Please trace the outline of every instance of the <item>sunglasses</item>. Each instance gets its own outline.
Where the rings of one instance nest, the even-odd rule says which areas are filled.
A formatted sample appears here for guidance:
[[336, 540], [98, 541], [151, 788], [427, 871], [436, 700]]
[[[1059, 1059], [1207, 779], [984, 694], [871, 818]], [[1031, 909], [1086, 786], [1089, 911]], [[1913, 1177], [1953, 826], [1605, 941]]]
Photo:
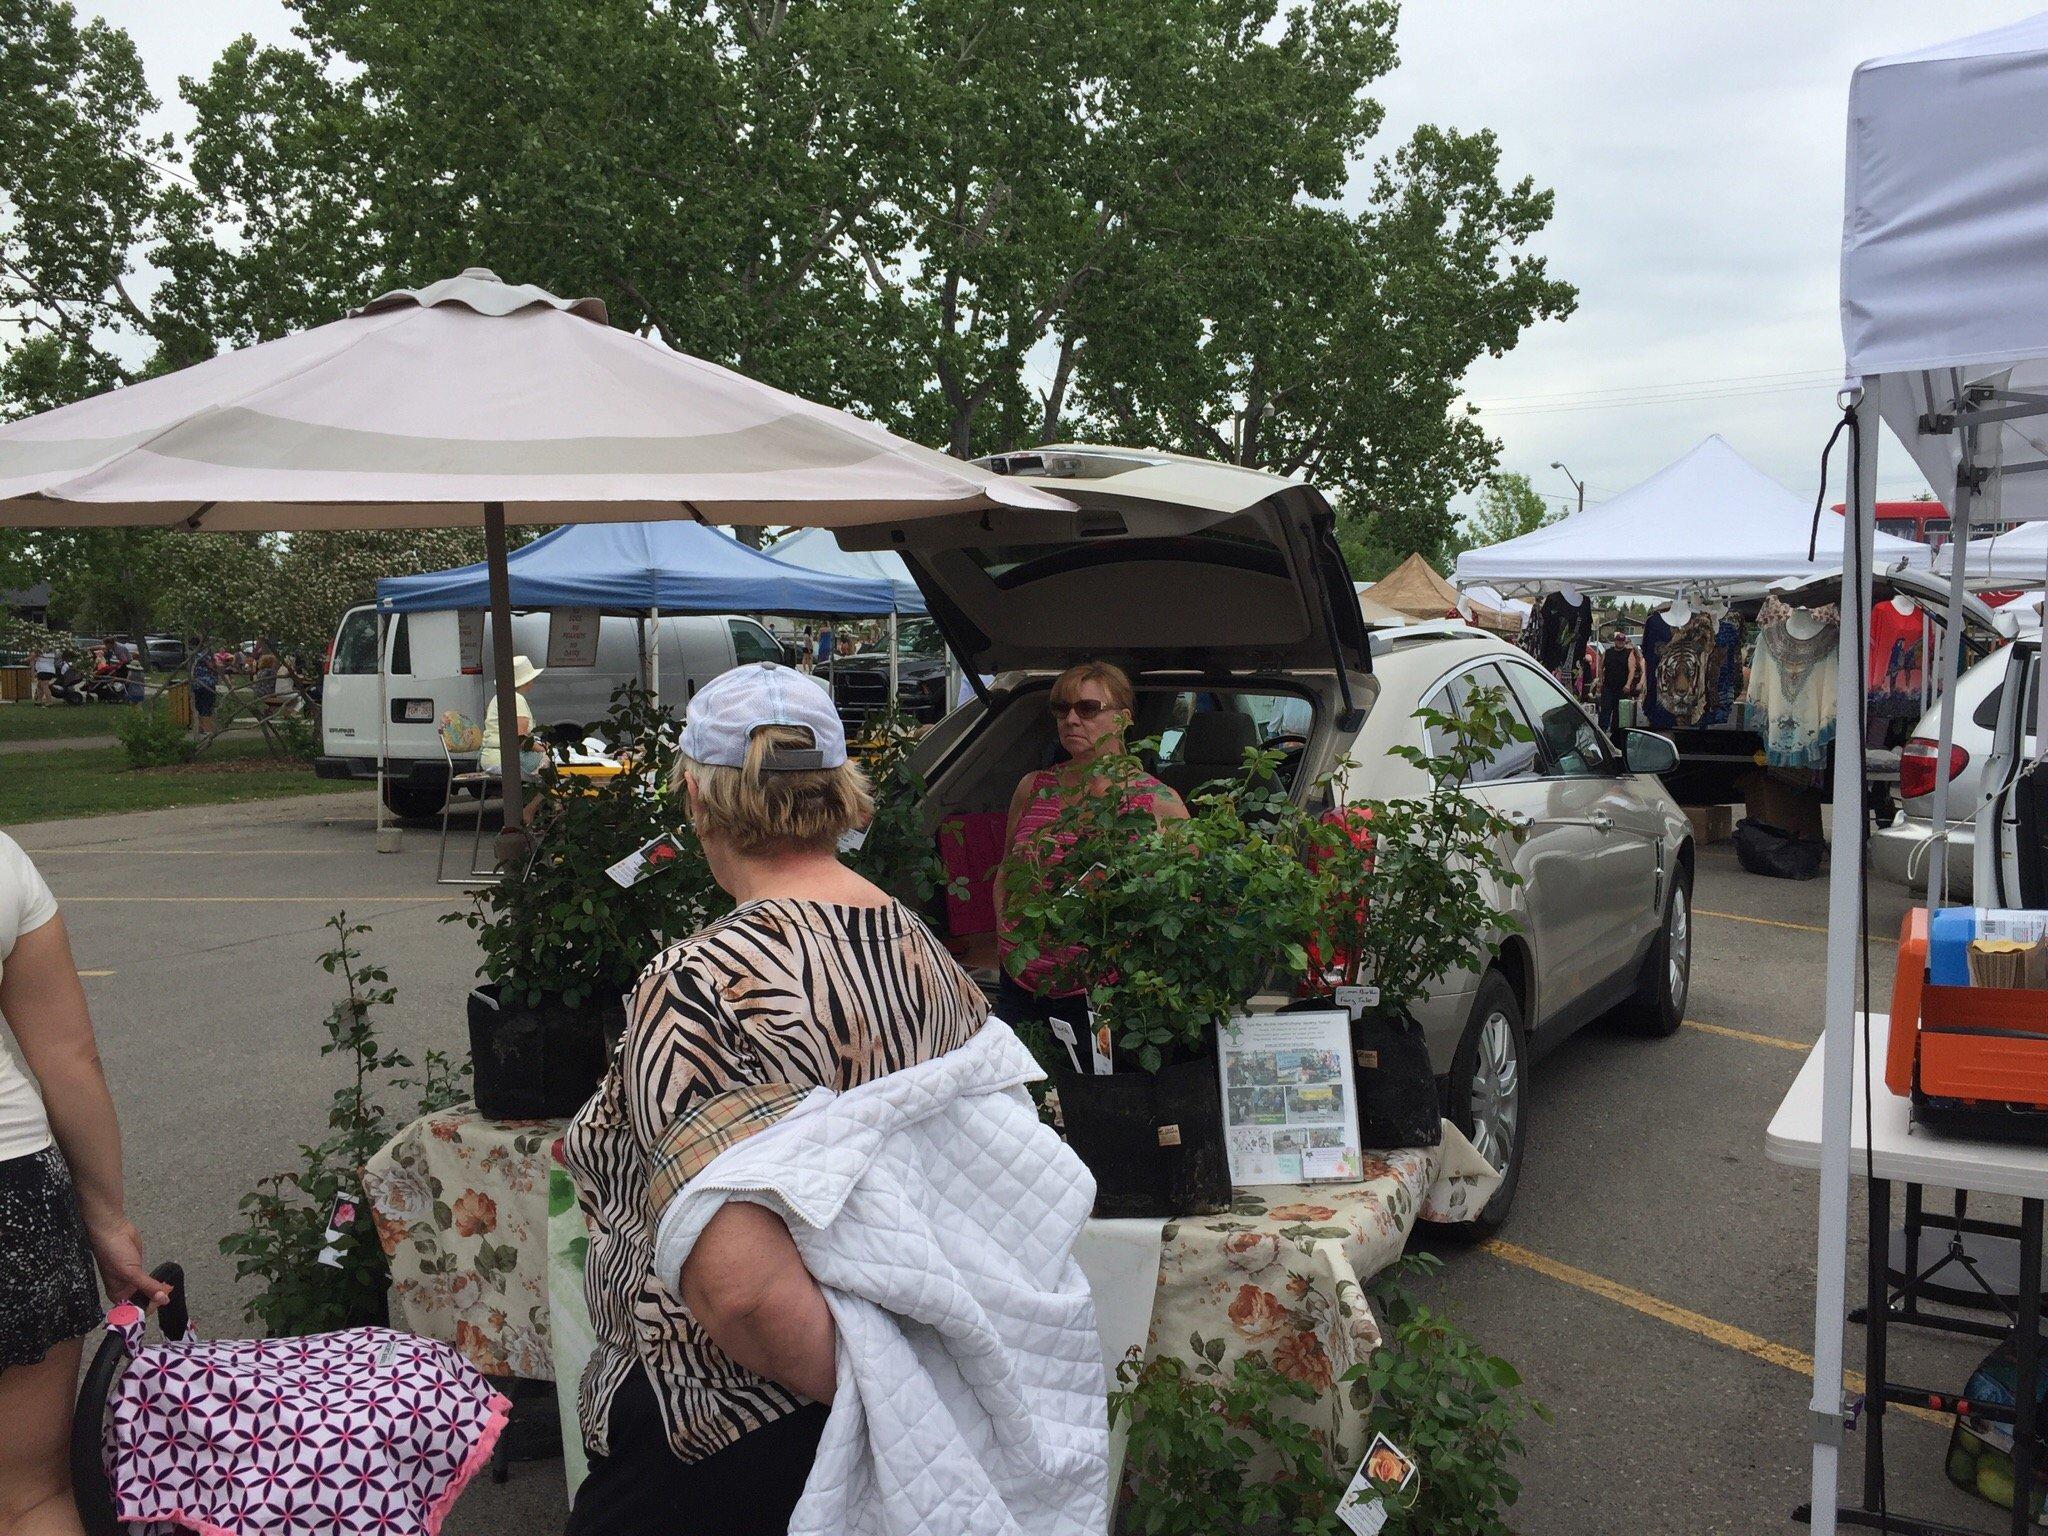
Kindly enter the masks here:
[[1070, 713], [1083, 720], [1094, 720], [1111, 706], [1100, 700], [1083, 698], [1066, 702], [1052, 701], [1049, 706], [1050, 713], [1057, 720]]

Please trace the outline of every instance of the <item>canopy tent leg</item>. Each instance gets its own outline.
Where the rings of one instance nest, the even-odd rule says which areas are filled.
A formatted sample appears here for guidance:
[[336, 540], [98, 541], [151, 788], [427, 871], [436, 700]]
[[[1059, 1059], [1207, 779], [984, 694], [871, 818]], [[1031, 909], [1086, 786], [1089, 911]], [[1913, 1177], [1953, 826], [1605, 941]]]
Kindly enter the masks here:
[[[1843, 1369], [1854, 1073], [1853, 1054], [1864, 856], [1862, 720], [1867, 662], [1846, 656], [1838, 668], [1834, 788], [1834, 829], [1831, 858], [1825, 1012], [1821, 1166], [1819, 1185], [1812, 1398], [1811, 1530], [1818, 1536], [1834, 1536], [1837, 1529], [1837, 1481], [1843, 1426]], [[1873, 506], [1880, 427], [1879, 380], [1872, 378], [1852, 406], [1854, 454], [1839, 602], [1845, 625], [1870, 609], [1874, 519]]]
[[[1927, 905], [1929, 916], [1946, 901], [1951, 797], [1951, 748], [1954, 738], [1957, 681], [1960, 669], [1963, 607], [1974, 495], [1966, 476], [1959, 476], [1953, 500], [1950, 585], [1937, 674], [1934, 684], [1940, 715], [1937, 761], [1931, 815], [1934, 838], [1929, 851]], [[1973, 462], [1974, 432], [1966, 429], [1963, 435], [1965, 468]]]
[[649, 693], [656, 707], [660, 708], [660, 661], [662, 645], [659, 608], [649, 610], [652, 632], [649, 668]]
[[900, 663], [898, 648], [899, 640], [899, 618], [893, 607], [888, 616], [888, 644], [889, 648], [888, 689], [885, 712], [893, 712], [898, 706], [899, 669]]
[[492, 501], [483, 507], [490, 608], [494, 636], [493, 657], [501, 758], [503, 823], [495, 848], [501, 868], [517, 858], [526, 845], [520, 759], [517, 698], [512, 679], [514, 641], [511, 620], [504, 506]]
[[649, 669], [648, 642], [648, 626], [646, 617], [636, 618], [636, 632], [638, 671], [638, 680], [640, 687], [652, 695], [651, 675]]
[[388, 772], [389, 680], [388, 616], [380, 605], [377, 614], [376, 646], [378, 681], [378, 725], [377, 794], [375, 846], [379, 853], [400, 851], [399, 830], [388, 825]]

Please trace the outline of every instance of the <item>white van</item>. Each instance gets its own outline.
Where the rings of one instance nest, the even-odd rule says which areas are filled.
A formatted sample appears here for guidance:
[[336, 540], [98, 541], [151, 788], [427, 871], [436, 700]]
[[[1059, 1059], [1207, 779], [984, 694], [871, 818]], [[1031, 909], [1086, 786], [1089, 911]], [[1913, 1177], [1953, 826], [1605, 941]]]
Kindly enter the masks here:
[[[453, 711], [482, 726], [494, 658], [490, 618], [483, 616], [481, 655], [475, 665], [463, 666], [459, 614], [450, 610], [390, 616], [387, 622], [385, 694], [389, 710], [386, 804], [395, 816], [424, 818], [438, 813], [446, 796], [448, 760], [439, 741], [439, 721]], [[322, 779], [374, 779], [377, 773], [379, 692], [375, 608], [364, 604], [344, 614], [332, 646], [322, 698], [322, 751], [315, 768]], [[713, 677], [740, 663], [783, 660], [783, 649], [763, 626], [751, 617], [719, 616], [664, 616], [658, 621], [660, 701], [680, 716], [694, 692]], [[601, 620], [596, 665], [587, 668], [551, 667], [526, 691], [537, 726], [593, 722], [605, 715], [614, 688], [640, 676], [638, 620], [607, 616]], [[548, 653], [549, 613], [537, 610], [513, 615], [515, 651], [543, 664]], [[454, 758], [458, 772], [477, 766], [474, 753]]]

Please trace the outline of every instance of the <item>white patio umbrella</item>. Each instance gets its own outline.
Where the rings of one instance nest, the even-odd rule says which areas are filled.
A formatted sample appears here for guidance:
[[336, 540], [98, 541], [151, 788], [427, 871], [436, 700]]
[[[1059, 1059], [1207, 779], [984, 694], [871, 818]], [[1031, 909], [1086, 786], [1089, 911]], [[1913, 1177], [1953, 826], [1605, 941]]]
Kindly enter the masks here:
[[[0, 427], [0, 527], [148, 526], [197, 532], [480, 526], [485, 530], [495, 633], [511, 633], [504, 563], [506, 526], [689, 517], [706, 522], [843, 526], [963, 513], [1029, 520], [1073, 516], [1071, 503], [898, 438], [881, 428], [610, 326], [601, 300], [566, 300], [475, 267], [429, 287], [389, 292], [340, 320]], [[522, 825], [509, 646], [499, 645], [496, 668], [508, 832]]]

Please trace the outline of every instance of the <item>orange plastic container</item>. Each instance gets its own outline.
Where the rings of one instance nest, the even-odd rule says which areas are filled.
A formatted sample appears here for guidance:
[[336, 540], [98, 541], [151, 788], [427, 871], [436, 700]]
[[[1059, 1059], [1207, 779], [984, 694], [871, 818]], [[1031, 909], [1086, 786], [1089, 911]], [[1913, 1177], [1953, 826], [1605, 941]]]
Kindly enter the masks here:
[[1958, 1110], [2048, 1110], [2048, 990], [1935, 986], [1927, 980], [1928, 927], [1926, 910], [1914, 907], [1902, 923], [1891, 1008], [1891, 1023], [1885, 1078], [1894, 1093], [1912, 1098], [1918, 1111], [1927, 1099], [1957, 1101]]

